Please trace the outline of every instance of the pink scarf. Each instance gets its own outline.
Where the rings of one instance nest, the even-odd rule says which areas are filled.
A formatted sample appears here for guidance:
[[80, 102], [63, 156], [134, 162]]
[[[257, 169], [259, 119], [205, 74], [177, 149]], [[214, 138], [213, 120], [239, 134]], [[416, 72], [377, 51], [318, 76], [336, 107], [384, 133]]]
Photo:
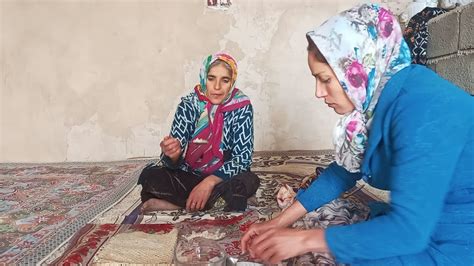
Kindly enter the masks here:
[[201, 85], [196, 85], [195, 90], [198, 97], [199, 101], [206, 104], [202, 113], [194, 134], [191, 140], [188, 144], [185, 160], [188, 165], [194, 170], [198, 171], [205, 175], [211, 174], [220, 168], [224, 164], [223, 155], [223, 151], [221, 146], [223, 139], [224, 113], [244, 107], [250, 103], [250, 99], [237, 88], [233, 88], [230, 96], [224, 103], [217, 105], [213, 105], [201, 90]]

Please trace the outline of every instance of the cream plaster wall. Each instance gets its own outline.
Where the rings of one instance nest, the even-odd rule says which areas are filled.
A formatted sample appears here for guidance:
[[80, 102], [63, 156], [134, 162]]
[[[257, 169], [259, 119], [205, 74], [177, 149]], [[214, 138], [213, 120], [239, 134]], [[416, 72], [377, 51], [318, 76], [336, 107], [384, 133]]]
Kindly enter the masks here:
[[[159, 155], [159, 141], [169, 130], [176, 106], [183, 95], [187, 94], [198, 81], [198, 70], [205, 55], [220, 50], [226, 50], [235, 56], [239, 64], [238, 87], [251, 97], [255, 112], [255, 150], [327, 149], [332, 147], [331, 130], [338, 116], [314, 96], [314, 82], [307, 68], [305, 33], [332, 15], [363, 1], [349, 0], [253, 0], [235, 0], [228, 11], [207, 9], [205, 0], [106, 1], [19, 1], [0, 0], [1, 98], [0, 162], [94, 161], [124, 159], [131, 157]], [[411, 1], [382, 1], [398, 10]]]

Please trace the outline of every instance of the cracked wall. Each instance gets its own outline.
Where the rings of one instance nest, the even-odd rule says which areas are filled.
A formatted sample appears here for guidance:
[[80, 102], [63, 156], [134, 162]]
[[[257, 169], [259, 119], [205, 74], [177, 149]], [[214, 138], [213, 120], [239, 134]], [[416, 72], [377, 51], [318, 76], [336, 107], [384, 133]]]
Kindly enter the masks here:
[[[305, 33], [321, 23], [327, 18], [362, 1], [351, 0], [293, 1], [235, 1], [227, 11], [207, 9], [204, 1], [188, 1], [85, 2], [0, 1], [1, 23], [1, 99], [0, 162], [100, 161], [159, 155], [159, 141], [169, 130], [179, 98], [188, 93], [198, 81], [198, 72], [202, 60], [206, 55], [219, 50], [226, 50], [235, 56], [239, 65], [238, 87], [250, 96], [255, 110], [255, 150], [332, 149], [332, 128], [338, 116], [314, 96], [314, 81], [307, 67]], [[410, 1], [383, 1], [385, 5], [400, 10]]]

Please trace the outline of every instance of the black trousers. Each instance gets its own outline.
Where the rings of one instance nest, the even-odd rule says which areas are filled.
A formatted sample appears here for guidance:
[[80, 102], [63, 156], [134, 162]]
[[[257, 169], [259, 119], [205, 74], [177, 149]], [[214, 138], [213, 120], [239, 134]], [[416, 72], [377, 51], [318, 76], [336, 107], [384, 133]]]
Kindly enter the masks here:
[[[165, 200], [176, 205], [184, 208], [186, 205], [186, 201], [194, 187], [195, 187], [205, 178], [179, 169], [171, 169], [161, 166], [150, 165], [143, 170], [139, 178], [138, 184], [142, 185], [141, 197], [142, 203], [152, 198], [156, 198]], [[248, 171], [233, 177], [229, 180], [217, 184], [211, 194], [204, 208], [209, 209], [213, 207], [218, 198], [222, 197], [226, 203], [225, 211], [242, 211], [246, 209], [247, 205], [247, 199], [255, 193], [260, 185], [260, 181], [257, 175]]]

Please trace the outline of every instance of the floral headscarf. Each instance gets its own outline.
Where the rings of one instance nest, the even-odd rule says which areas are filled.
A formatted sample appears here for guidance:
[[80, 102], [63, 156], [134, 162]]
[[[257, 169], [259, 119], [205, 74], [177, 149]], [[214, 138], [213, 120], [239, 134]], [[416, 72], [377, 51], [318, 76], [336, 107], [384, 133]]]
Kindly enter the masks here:
[[232, 87], [230, 91], [235, 87], [235, 82], [237, 78], [237, 65], [235, 60], [232, 56], [228, 54], [223, 52], [220, 52], [213, 55], [210, 55], [205, 58], [203, 62], [203, 65], [200, 70], [200, 84], [201, 88], [200, 90], [204, 93], [205, 93], [207, 89], [206, 85], [207, 81], [207, 76], [209, 69], [210, 65], [216, 61], [219, 60], [223, 61], [229, 65], [232, 71], [231, 76], [231, 81]]
[[363, 4], [343, 12], [331, 18], [314, 30], [307, 33], [307, 37], [311, 39], [324, 56], [335, 73], [341, 85], [356, 108], [352, 113], [343, 116], [338, 122], [334, 131], [333, 138], [336, 154], [336, 162], [351, 172], [359, 172], [366, 145], [374, 110], [380, 95], [387, 81], [396, 73], [410, 64], [410, 51], [404, 39], [399, 25], [395, 17], [387, 10], [376, 5]]
[[[196, 85], [194, 89], [199, 101], [199, 108], [200, 116], [196, 123], [196, 127], [191, 139], [188, 144], [185, 159], [186, 162], [192, 169], [207, 175], [211, 174], [223, 165], [223, 152], [222, 148], [224, 119], [224, 113], [237, 109], [250, 104], [249, 98], [234, 86], [237, 76], [237, 64], [233, 57], [223, 52], [206, 57], [200, 72], [200, 84]], [[205, 94], [206, 90], [207, 77], [210, 67], [217, 59], [225, 62], [230, 66], [232, 74], [231, 81], [232, 86], [228, 94], [221, 104], [215, 105], [211, 103]]]

